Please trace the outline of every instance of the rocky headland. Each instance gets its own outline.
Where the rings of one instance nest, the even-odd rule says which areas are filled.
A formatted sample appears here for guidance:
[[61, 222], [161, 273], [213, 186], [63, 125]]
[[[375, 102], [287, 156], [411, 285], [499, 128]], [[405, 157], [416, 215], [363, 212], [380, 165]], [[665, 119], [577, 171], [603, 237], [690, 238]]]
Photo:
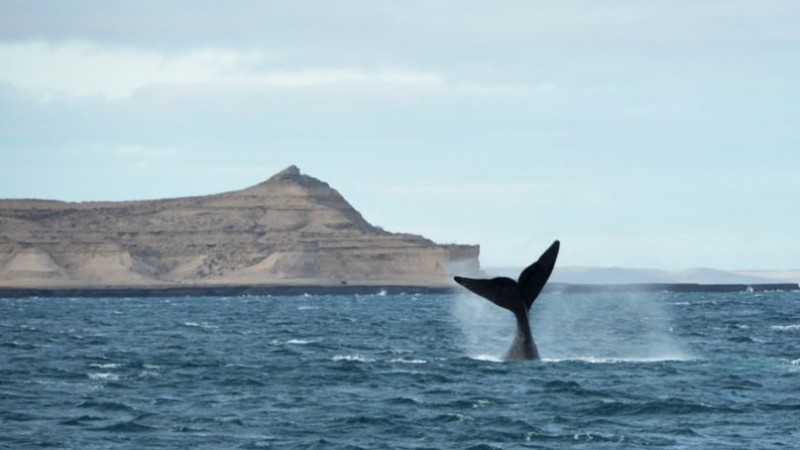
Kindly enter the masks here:
[[260, 184], [238, 191], [198, 197], [126, 202], [84, 202], [76, 203], [42, 200], [0, 200], [0, 287], [59, 289], [114, 288], [118, 289], [235, 288], [266, 286], [349, 286], [400, 286], [438, 288], [451, 286], [450, 273], [468, 274], [479, 272], [479, 247], [475, 245], [441, 245], [418, 235], [388, 232], [367, 222], [340, 194], [326, 183], [303, 174], [293, 165]]

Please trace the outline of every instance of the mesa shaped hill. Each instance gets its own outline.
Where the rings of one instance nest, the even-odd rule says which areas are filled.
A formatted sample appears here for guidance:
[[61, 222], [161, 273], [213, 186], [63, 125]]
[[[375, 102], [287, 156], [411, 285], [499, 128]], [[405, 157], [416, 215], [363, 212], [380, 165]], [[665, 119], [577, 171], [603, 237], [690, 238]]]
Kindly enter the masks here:
[[131, 202], [87, 202], [75, 203], [39, 200], [0, 200], [0, 287], [37, 287], [157, 286], [172, 285], [367, 285], [449, 286], [449, 269], [463, 273], [478, 272], [479, 247], [467, 245], [439, 245], [419, 235], [390, 233], [370, 224], [335, 190], [326, 183], [301, 173], [292, 165], [263, 183], [243, 190], [207, 196]]

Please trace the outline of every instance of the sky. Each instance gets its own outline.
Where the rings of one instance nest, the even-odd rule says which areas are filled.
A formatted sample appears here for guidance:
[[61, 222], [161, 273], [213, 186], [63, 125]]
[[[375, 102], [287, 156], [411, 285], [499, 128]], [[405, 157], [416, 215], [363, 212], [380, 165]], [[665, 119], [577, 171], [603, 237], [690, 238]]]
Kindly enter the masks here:
[[798, 269], [800, 259], [800, 2], [789, 0], [621, 1], [434, 0], [416, 1], [209, 1], [3, 0], [0, 4], [0, 198], [43, 198], [69, 201], [150, 199], [209, 194], [249, 187], [292, 165], [336, 188], [368, 221], [389, 231], [421, 234], [442, 243], [480, 244], [483, 266], [520, 266], [528, 264], [555, 239], [563, 241], [559, 265], [652, 268]]

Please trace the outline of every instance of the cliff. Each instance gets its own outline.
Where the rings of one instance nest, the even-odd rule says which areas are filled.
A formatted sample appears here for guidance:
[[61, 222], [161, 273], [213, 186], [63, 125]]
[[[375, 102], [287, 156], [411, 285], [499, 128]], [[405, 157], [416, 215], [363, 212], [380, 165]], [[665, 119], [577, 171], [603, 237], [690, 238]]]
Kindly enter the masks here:
[[458, 267], [459, 274], [479, 271], [478, 246], [439, 245], [419, 235], [390, 233], [368, 223], [340, 194], [326, 183], [303, 174], [293, 165], [260, 184], [243, 190], [207, 196], [134, 202], [91, 202], [73, 203], [38, 200], [0, 200], [0, 286], [11, 287], [173, 286], [199, 285], [203, 286], [286, 285], [328, 286], [339, 285], [370, 286], [449, 286], [448, 267]]

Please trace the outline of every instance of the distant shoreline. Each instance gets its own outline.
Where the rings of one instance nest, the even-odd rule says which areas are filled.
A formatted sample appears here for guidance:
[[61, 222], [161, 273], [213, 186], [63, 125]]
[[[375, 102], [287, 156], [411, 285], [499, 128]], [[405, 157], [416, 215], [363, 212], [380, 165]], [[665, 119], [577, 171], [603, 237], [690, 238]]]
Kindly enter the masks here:
[[[125, 287], [117, 286], [95, 287], [0, 287], [0, 298], [67, 298], [72, 297], [95, 298], [198, 297], [272, 296], [325, 295], [388, 295], [411, 294], [450, 294], [463, 291], [460, 287], [379, 285], [253, 285], [215, 286], [195, 285], [193, 286], [147, 286]], [[619, 284], [583, 284], [551, 283], [545, 287], [545, 292], [584, 293], [686, 292], [753, 292], [776, 291], [800, 291], [800, 286], [796, 283], [738, 284], [659, 283]]]

